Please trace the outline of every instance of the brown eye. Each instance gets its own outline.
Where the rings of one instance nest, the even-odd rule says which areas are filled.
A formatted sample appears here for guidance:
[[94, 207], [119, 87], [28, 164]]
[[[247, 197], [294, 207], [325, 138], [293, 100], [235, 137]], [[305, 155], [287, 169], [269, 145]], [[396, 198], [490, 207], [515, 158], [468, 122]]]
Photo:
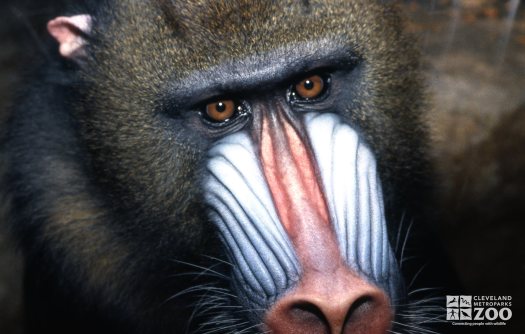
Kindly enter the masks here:
[[207, 104], [206, 109], [206, 114], [209, 119], [216, 122], [223, 122], [233, 117], [235, 113], [235, 105], [234, 101], [230, 100], [223, 100]]
[[306, 99], [313, 99], [319, 97], [323, 93], [325, 84], [323, 78], [318, 75], [314, 75], [307, 78], [295, 85], [295, 90], [299, 97]]

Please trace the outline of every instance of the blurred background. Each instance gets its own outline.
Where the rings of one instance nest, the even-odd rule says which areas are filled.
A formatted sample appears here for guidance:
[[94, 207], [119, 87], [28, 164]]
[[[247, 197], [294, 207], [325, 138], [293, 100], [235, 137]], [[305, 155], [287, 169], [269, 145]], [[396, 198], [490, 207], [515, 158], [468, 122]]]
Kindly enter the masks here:
[[407, 28], [418, 37], [423, 55], [430, 102], [427, 117], [432, 135], [433, 153], [440, 177], [440, 208], [443, 218], [438, 227], [450, 257], [464, 286], [466, 294], [481, 295], [511, 295], [513, 299], [513, 318], [506, 327], [485, 328], [489, 333], [525, 333], [525, 108], [525, 3], [515, 0], [438, 0], [434, 1], [406, 1], [402, 4], [409, 19]]
[[[513, 317], [507, 326], [487, 330], [491, 333], [525, 333], [525, 81], [525, 5], [518, 0], [398, 0], [407, 18], [407, 30], [415, 35], [421, 49], [429, 95], [429, 105], [426, 116], [432, 135], [432, 152], [439, 174], [439, 205], [435, 212], [445, 218], [439, 222], [438, 229], [448, 253], [464, 286], [465, 294], [480, 295], [511, 295], [513, 299]], [[36, 58], [47, 57], [50, 39], [44, 31], [47, 20], [64, 13], [63, 9], [73, 1], [45, 0], [1, 0], [0, 5], [0, 137], [3, 131], [2, 125], [8, 114], [8, 106], [23, 78], [24, 72]], [[22, 302], [20, 258], [6, 232], [5, 220], [0, 214], [0, 334], [21, 333]], [[0, 197], [0, 212], [5, 204]]]

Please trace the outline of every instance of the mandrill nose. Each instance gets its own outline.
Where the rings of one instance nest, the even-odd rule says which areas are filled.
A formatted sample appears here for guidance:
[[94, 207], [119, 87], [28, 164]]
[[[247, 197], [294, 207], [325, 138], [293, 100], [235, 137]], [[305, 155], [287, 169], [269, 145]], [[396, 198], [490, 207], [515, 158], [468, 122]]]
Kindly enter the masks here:
[[371, 334], [385, 333], [391, 328], [392, 311], [388, 297], [383, 290], [369, 283], [348, 269], [344, 269], [343, 275], [324, 275], [316, 274], [311, 277], [304, 277], [296, 288], [277, 301], [267, 314], [265, 324], [271, 333], [282, 334]]

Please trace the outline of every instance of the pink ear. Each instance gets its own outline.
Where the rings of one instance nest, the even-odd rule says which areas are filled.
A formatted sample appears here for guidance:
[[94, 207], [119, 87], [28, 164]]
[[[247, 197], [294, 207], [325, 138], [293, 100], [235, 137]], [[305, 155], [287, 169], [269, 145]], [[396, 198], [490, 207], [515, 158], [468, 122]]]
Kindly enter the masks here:
[[77, 16], [65, 17], [58, 17], [48, 22], [47, 27], [49, 33], [56, 39], [59, 44], [59, 52], [64, 58], [76, 59], [85, 55], [84, 47], [86, 43], [84, 36], [91, 34], [92, 19], [90, 15], [75, 15]]

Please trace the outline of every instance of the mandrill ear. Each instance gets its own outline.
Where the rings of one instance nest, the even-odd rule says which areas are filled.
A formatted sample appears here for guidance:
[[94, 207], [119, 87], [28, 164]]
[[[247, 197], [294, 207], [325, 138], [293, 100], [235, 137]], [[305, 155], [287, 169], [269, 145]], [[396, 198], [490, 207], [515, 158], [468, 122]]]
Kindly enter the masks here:
[[86, 38], [90, 36], [92, 24], [92, 17], [89, 15], [75, 15], [77, 16], [65, 17], [58, 17], [48, 22], [47, 27], [48, 31], [56, 40], [59, 44], [59, 52], [63, 57], [77, 61], [79, 61], [86, 55], [85, 46], [87, 42]]

